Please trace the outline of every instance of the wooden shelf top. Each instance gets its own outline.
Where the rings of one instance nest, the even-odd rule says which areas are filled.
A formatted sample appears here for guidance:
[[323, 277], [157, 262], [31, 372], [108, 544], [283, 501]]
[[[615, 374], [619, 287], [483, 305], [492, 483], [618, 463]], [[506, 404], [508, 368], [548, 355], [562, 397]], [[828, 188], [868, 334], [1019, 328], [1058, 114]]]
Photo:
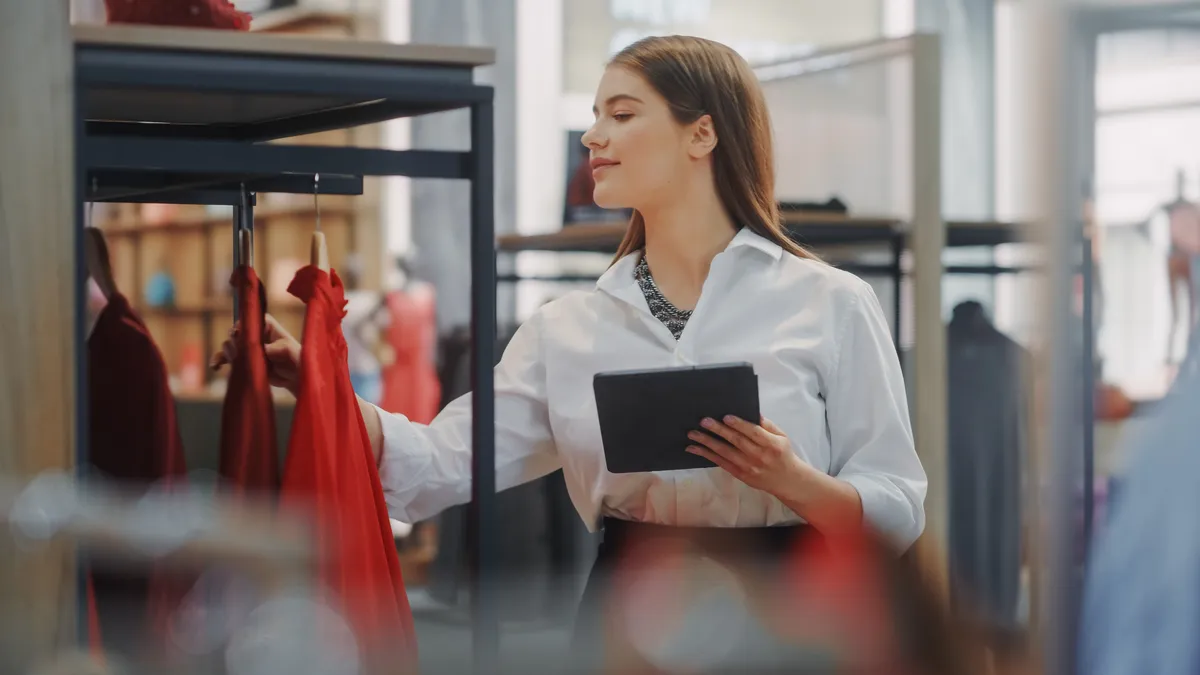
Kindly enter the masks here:
[[496, 51], [485, 48], [441, 45], [405, 44], [304, 36], [267, 34], [252, 32], [132, 25], [77, 25], [72, 27], [75, 44], [79, 46], [134, 48], [174, 51], [187, 51], [342, 60], [378, 61], [408, 65], [447, 65], [475, 67], [494, 64]]

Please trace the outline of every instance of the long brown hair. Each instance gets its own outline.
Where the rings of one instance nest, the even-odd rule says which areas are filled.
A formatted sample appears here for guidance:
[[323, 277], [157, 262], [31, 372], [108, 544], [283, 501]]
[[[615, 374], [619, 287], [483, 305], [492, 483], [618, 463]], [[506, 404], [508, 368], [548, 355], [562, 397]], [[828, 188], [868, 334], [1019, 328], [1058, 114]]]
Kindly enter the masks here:
[[[733, 221], [776, 243], [789, 253], [804, 258], [816, 259], [815, 255], [791, 239], [782, 227], [774, 192], [774, 164], [771, 126], [764, 95], [755, 75], [743, 58], [727, 46], [701, 38], [685, 36], [661, 36], [642, 39], [625, 48], [610, 61], [609, 65], [625, 68], [641, 76], [667, 101], [673, 116], [681, 124], [691, 124], [705, 114], [711, 115], [718, 142], [714, 150], [714, 177], [719, 199]], [[643, 216], [635, 210], [614, 261], [645, 247], [645, 224]]]

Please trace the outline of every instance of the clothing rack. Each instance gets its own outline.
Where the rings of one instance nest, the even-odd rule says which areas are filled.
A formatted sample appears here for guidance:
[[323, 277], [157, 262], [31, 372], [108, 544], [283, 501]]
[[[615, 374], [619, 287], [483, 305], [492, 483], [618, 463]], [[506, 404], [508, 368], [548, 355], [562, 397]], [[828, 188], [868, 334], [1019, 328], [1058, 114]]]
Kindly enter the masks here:
[[[887, 263], [871, 263], [831, 260], [834, 266], [860, 276], [881, 276], [890, 278], [896, 291], [892, 296], [893, 340], [899, 350], [901, 331], [901, 295], [898, 291], [905, 276], [904, 253], [909, 241], [909, 230], [905, 223], [898, 219], [846, 216], [837, 214], [794, 212], [785, 211], [782, 219], [790, 237], [824, 257], [826, 250], [860, 250], [872, 247], [886, 249], [891, 257]], [[498, 238], [497, 253], [512, 255], [528, 251], [567, 253], [595, 253], [614, 254], [625, 232], [625, 223], [572, 224], [555, 233], [535, 235], [506, 235]], [[990, 247], [1023, 242], [1020, 224], [994, 221], [947, 221], [945, 247]], [[597, 275], [573, 273], [550, 275], [524, 275], [515, 272], [499, 274], [496, 281], [504, 283], [535, 281], [574, 283], [596, 281]], [[942, 271], [944, 275], [983, 275], [992, 276], [1030, 271], [1023, 267], [990, 265], [946, 265]]]
[[[222, 31], [130, 26], [74, 27], [77, 229], [84, 226], [84, 201], [220, 204], [234, 206], [232, 237], [235, 265], [240, 262], [240, 237], [253, 237], [256, 192], [314, 194], [318, 174], [320, 195], [360, 195], [363, 175], [466, 179], [471, 185], [473, 480], [469, 517], [471, 524], [471, 590], [476, 668], [482, 672], [498, 656], [492, 515], [495, 490], [493, 371], [496, 314], [493, 185], [493, 88], [474, 83], [474, 69], [495, 62], [491, 49], [316, 39]], [[300, 136], [455, 109], [470, 110], [470, 151], [398, 150], [267, 143]], [[87, 392], [84, 293], [78, 292], [75, 310], [75, 361], [77, 392]], [[86, 396], [76, 395], [76, 464], [85, 467], [88, 458]], [[76, 283], [81, 290], [86, 274], [81, 255], [76, 255]]]

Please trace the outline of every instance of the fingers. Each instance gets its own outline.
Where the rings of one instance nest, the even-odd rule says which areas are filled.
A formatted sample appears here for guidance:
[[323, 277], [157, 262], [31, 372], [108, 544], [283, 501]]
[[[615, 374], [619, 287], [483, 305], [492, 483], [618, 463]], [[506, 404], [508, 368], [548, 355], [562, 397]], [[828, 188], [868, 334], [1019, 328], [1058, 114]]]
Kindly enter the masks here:
[[[749, 450], [756, 442], [746, 434], [731, 426], [717, 421], [711, 418], [706, 418], [701, 421], [701, 426], [723, 438], [735, 447], [745, 450]], [[725, 419], [734, 419], [728, 417]]]
[[[696, 445], [692, 446], [688, 451], [699, 450], [706, 451], [712, 455], [721, 457], [724, 462], [718, 462], [707, 455], [702, 455], [722, 466], [730, 465], [734, 467], [740, 472], [749, 468], [744, 453], [732, 445], [720, 439], [699, 431], [689, 432], [689, 437]], [[697, 451], [692, 454], [701, 454]]]
[[290, 355], [290, 346], [286, 340], [277, 340], [264, 345], [264, 350], [268, 358]]
[[706, 458], [735, 477], [743, 475], [741, 469], [731, 461], [707, 448], [697, 445], [687, 447], [687, 452]]
[[273, 362], [284, 362], [293, 367], [298, 366], [299, 356], [299, 352], [295, 343], [286, 339], [280, 339], [264, 345], [264, 351], [267, 358]]
[[295, 341], [294, 337], [270, 314], [265, 314], [264, 317], [266, 329], [266, 338], [268, 342], [274, 342], [278, 340], [284, 340]]
[[222, 366], [232, 364], [237, 355], [236, 338], [239, 327], [237, 323], [229, 332], [229, 338], [222, 345], [221, 351], [217, 352], [210, 360], [210, 367], [214, 370], [218, 369]]
[[762, 446], [769, 446], [773, 441], [772, 434], [782, 434], [777, 427], [774, 429], [768, 429], [763, 425], [756, 425], [735, 416], [726, 416], [725, 421], [726, 425], [738, 432], [750, 440]]
[[786, 432], [783, 431], [782, 428], [766, 417], [762, 417], [760, 424], [766, 431], [779, 436], [786, 436]]

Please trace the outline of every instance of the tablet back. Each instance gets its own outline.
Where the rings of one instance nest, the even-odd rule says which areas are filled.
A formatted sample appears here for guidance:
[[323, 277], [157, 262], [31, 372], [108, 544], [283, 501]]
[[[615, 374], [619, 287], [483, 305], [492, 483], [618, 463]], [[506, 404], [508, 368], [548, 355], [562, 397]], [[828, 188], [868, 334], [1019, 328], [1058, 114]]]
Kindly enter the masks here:
[[704, 468], [716, 466], [705, 458], [685, 452], [692, 443], [687, 434], [693, 430], [703, 431], [699, 424], [705, 416], [719, 420], [730, 414], [758, 423], [760, 418], [757, 376], [749, 363], [727, 363], [714, 365], [605, 373], [595, 374], [593, 383], [607, 468], [610, 473], [625, 473]]

